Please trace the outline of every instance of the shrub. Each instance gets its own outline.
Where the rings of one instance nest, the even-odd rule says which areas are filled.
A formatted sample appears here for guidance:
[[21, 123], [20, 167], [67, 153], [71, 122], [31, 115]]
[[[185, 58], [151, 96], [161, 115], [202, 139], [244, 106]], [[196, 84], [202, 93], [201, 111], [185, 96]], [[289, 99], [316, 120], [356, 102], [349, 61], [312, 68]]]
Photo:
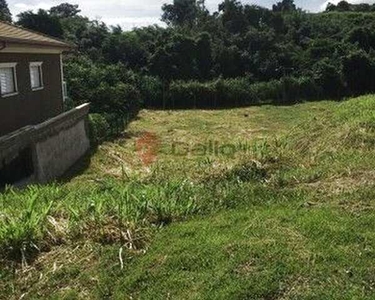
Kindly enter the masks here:
[[227, 107], [240, 106], [254, 104], [258, 102], [256, 96], [253, 92], [249, 87], [251, 83], [248, 78], [244, 77], [243, 78], [229, 79], [220, 79], [215, 82], [214, 85], [217, 95], [217, 99], [216, 104], [221, 107]]
[[109, 114], [114, 113], [120, 115], [132, 115], [137, 113], [141, 105], [140, 93], [135, 87], [129, 84], [121, 83], [114, 85], [110, 85], [106, 83], [102, 83], [96, 88], [95, 92], [95, 96], [92, 100], [92, 111], [96, 113], [105, 113]]
[[[90, 102], [92, 115], [90, 118], [91, 141], [94, 145], [100, 143], [110, 136], [116, 135], [123, 131], [128, 122], [137, 114], [142, 105], [141, 97], [161, 97], [156, 93], [159, 83], [157, 79], [150, 77], [141, 77], [135, 73], [129, 70], [122, 64], [110, 65], [96, 64], [84, 56], [68, 60], [66, 64], [66, 70], [68, 81], [69, 94], [73, 99], [66, 108], [72, 107], [85, 102]], [[140, 89], [142, 89], [142, 96]]]
[[280, 84], [280, 82], [276, 80], [271, 80], [273, 81], [265, 82], [261, 82], [250, 85], [247, 87], [252, 91], [253, 97], [253, 104], [265, 102], [272, 102], [277, 100], [279, 96]]
[[313, 70], [313, 75], [314, 79], [321, 89], [321, 93], [328, 97], [332, 97], [336, 98], [343, 94], [344, 86], [341, 77], [341, 75], [336, 66], [332, 65], [328, 59], [323, 59], [314, 65]]
[[149, 76], [141, 76], [138, 80], [138, 87], [143, 101], [146, 106], [152, 106], [150, 107], [158, 106], [159, 101], [163, 98], [163, 84], [161, 80], [157, 77]]
[[299, 83], [299, 95], [300, 99], [307, 100], [316, 100], [321, 98], [322, 96], [324, 97], [326, 96], [321, 93], [321, 88], [317, 82], [311, 77], [303, 76], [305, 77], [301, 77], [298, 79]]
[[130, 71], [122, 64], [112, 65], [107, 65], [95, 64], [89, 59], [83, 57], [70, 60], [65, 64], [68, 83], [69, 95], [74, 99], [75, 105], [87, 102], [91, 102], [91, 111], [95, 113], [100, 113], [113, 114], [111, 113], [133, 115], [137, 113], [141, 105], [141, 94], [137, 86], [137, 76], [134, 72]]
[[181, 81], [177, 81], [171, 83], [169, 90], [169, 94], [168, 105], [177, 108], [198, 108], [211, 107], [215, 105], [216, 93], [215, 89], [211, 83], [200, 83], [196, 81], [185, 82]]
[[368, 54], [363, 51], [359, 51], [350, 54], [343, 59], [343, 74], [349, 89], [351, 93], [357, 94], [369, 92], [373, 91], [373, 78], [375, 73], [375, 69], [374, 64]]
[[101, 143], [102, 142], [109, 136], [110, 132], [110, 128], [109, 124], [106, 119], [102, 115], [98, 114], [90, 114], [89, 117], [89, 124], [90, 140], [93, 145], [96, 145]]
[[230, 107], [240, 106], [259, 103], [259, 100], [250, 88], [249, 90], [250, 83], [248, 78], [229, 79], [219, 79], [215, 81], [202, 83], [197, 81], [188, 81], [190, 82], [178, 81], [172, 82], [169, 89], [168, 106], [178, 108], [207, 108]]
[[[307, 77], [296, 78], [294, 77], [285, 77], [280, 80], [276, 80], [265, 82], [252, 83], [248, 77], [229, 79], [220, 79], [213, 81], [203, 83], [196, 81], [175, 81], [170, 84], [167, 106], [174, 108], [213, 108], [236, 107], [266, 103], [285, 104], [297, 102], [301, 100], [317, 99], [319, 95], [319, 87], [313, 78]], [[162, 102], [159, 102], [160, 107]]]

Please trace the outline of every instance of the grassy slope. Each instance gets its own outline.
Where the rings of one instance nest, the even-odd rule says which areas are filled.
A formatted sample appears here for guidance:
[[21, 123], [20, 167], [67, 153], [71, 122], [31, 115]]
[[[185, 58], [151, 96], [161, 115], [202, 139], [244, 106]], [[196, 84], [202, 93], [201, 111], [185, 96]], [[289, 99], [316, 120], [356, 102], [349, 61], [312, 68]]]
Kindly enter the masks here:
[[[50, 218], [35, 225], [38, 230], [22, 230], [24, 239], [8, 238], [8, 245], [20, 245], [34, 254], [23, 242], [31, 235], [42, 251], [31, 264], [31, 255], [27, 257], [28, 266], [22, 267], [8, 257], [0, 270], [0, 299], [17, 298], [24, 293], [26, 298], [83, 298], [209, 299], [372, 299], [375, 282], [373, 262], [375, 255], [374, 169], [375, 165], [375, 97], [369, 96], [342, 103], [326, 102], [304, 104], [288, 107], [262, 107], [222, 111], [142, 112], [140, 119], [132, 124], [125, 138], [101, 146], [92, 159], [90, 168], [83, 174], [63, 185], [37, 188], [21, 193], [6, 192], [0, 199], [4, 213], [27, 220], [34, 214], [40, 216], [43, 209]], [[172, 140], [188, 144], [205, 143], [209, 140], [234, 144], [240, 148], [234, 156], [174, 156], [169, 153]], [[162, 148], [158, 162], [151, 167], [143, 167], [134, 151], [134, 142], [145, 130], [158, 134]], [[19, 236], [3, 221], [0, 225], [4, 237]], [[119, 249], [123, 245], [123, 269], [119, 259]], [[56, 199], [47, 212], [51, 199]], [[23, 208], [20, 203], [32, 204]], [[119, 237], [124, 232], [129, 235]]]
[[[265, 106], [227, 110], [201, 111], [142, 111], [139, 117], [139, 121], [134, 122], [127, 131], [123, 139], [119, 139], [114, 143], [108, 143], [101, 146], [91, 163], [91, 167], [83, 177], [88, 178], [95, 178], [100, 174], [104, 174], [118, 178], [122, 176], [124, 165], [126, 173], [140, 175], [149, 175], [149, 170], [142, 165], [138, 155], [134, 153], [136, 140], [143, 136], [145, 132], [152, 132], [158, 137], [161, 147], [158, 159], [152, 170], [157, 173], [158, 167], [162, 169], [163, 174], [156, 174], [164, 178], [171, 168], [173, 172], [173, 180], [177, 175], [197, 179], [203, 170], [218, 164], [228, 165], [237, 162], [244, 156], [244, 151], [238, 150], [235, 155], [228, 160], [228, 156], [218, 155], [198, 155], [193, 153], [193, 148], [200, 144], [207, 145], [211, 142], [221, 146], [229, 143], [238, 146], [247, 146], [255, 141], [278, 137], [286, 133], [295, 126], [317, 114], [335, 107], [337, 103], [329, 102], [302, 104], [288, 107]], [[190, 149], [190, 155], [177, 156], [171, 154], [174, 142], [177, 146], [178, 151], [182, 151], [186, 148]], [[207, 164], [207, 156], [214, 161]], [[82, 181], [82, 177], [78, 177], [77, 181]], [[210, 168], [208, 175], [212, 173]]]

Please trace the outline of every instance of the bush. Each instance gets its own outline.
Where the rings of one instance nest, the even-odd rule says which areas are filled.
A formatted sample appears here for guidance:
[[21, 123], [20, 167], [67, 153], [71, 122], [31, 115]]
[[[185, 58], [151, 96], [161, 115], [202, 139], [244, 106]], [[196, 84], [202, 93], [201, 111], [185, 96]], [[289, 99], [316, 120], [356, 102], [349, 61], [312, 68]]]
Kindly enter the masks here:
[[[295, 103], [302, 100], [317, 99], [319, 95], [319, 87], [313, 78], [305, 77], [298, 78], [292, 77], [285, 77], [280, 80], [275, 80], [267, 82], [252, 83], [248, 77], [229, 79], [219, 79], [215, 81], [202, 83], [197, 81], [175, 81], [171, 83], [169, 88], [167, 106], [171, 108], [214, 108], [237, 107], [266, 103], [283, 104]], [[162, 101], [159, 101], [159, 106], [162, 106]]]
[[253, 90], [249, 88], [251, 84], [250, 80], [245, 77], [244, 78], [228, 79], [220, 79], [215, 82], [214, 85], [217, 95], [216, 105], [220, 107], [234, 107], [248, 105], [258, 103], [257, 95], [253, 93]]
[[237, 79], [219, 79], [214, 81], [203, 83], [196, 81], [190, 81], [186, 82], [182, 81], [178, 81], [172, 82], [169, 88], [168, 100], [167, 104], [169, 107], [180, 108], [207, 108], [230, 107], [241, 106], [258, 103], [260, 101], [249, 87], [251, 83], [247, 78], [239, 78]]
[[90, 114], [89, 117], [89, 134], [92, 145], [97, 145], [104, 141], [109, 135], [110, 133], [110, 126], [106, 119], [102, 115], [98, 114]]
[[146, 106], [152, 106], [150, 107], [158, 106], [159, 101], [163, 98], [163, 84], [161, 80], [159, 78], [151, 76], [141, 76], [138, 80], [138, 87], [143, 101]]
[[307, 100], [317, 100], [323, 98], [321, 97], [325, 98], [325, 95], [321, 93], [321, 88], [317, 82], [311, 77], [309, 77], [303, 76], [305, 77], [301, 77], [298, 79], [299, 83], [299, 95], [300, 99]]
[[106, 128], [106, 134], [104, 135], [99, 134], [99, 140], [93, 140], [98, 143], [102, 142], [107, 137], [117, 135], [121, 133], [132, 118], [136, 116], [141, 106], [140, 95], [139, 91], [133, 86], [128, 84], [120, 83], [114, 86], [110, 86], [103, 82], [96, 90], [96, 95], [93, 101], [93, 107], [92, 111], [97, 116], [99, 112], [101, 117], [96, 119], [100, 122], [99, 128]]
[[175, 81], [177, 82], [172, 82], [169, 88], [168, 106], [176, 108], [197, 108], [214, 107], [216, 98], [217, 97], [215, 88], [213, 87], [211, 83], [200, 83], [196, 81], [182, 82], [184, 81]]
[[111, 86], [106, 83], [102, 83], [97, 89], [95, 98], [93, 100], [94, 112], [98, 113], [102, 113], [124, 115], [132, 115], [137, 113], [141, 106], [141, 100], [139, 91], [133, 86], [128, 84], [123, 83], [119, 83], [113, 86]]
[[248, 86], [248, 89], [252, 91], [251, 92], [253, 96], [253, 100], [251, 104], [255, 104], [265, 102], [273, 102], [277, 100], [279, 98], [280, 82], [276, 80], [271, 80], [273, 81], [255, 83], [251, 85]]
[[91, 102], [91, 111], [95, 113], [105, 114], [134, 115], [138, 112], [141, 105], [141, 94], [137, 86], [137, 76], [134, 72], [130, 71], [122, 64], [112, 65], [107, 65], [95, 64], [89, 59], [84, 57], [68, 60], [65, 66], [68, 82], [69, 95], [74, 101], [75, 105], [87, 102]]
[[359, 51], [350, 54], [343, 59], [343, 74], [345, 78], [346, 82], [351, 93], [356, 94], [361, 94], [374, 91], [374, 87], [373, 80], [375, 72], [374, 64], [368, 54], [363, 51]]
[[341, 75], [336, 66], [332, 65], [328, 59], [324, 59], [316, 63], [313, 67], [313, 73], [314, 79], [321, 89], [321, 93], [329, 97], [339, 98], [341, 94], [342, 95], [344, 90], [344, 86], [341, 77]]

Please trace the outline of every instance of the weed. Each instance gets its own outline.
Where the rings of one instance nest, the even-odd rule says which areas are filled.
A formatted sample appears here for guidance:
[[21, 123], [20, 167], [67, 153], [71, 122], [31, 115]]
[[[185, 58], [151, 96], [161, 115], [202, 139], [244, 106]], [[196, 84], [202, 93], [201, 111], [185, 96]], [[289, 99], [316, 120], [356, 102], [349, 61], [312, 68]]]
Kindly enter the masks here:
[[[47, 230], [47, 222], [50, 211], [54, 201], [43, 203], [45, 205], [40, 205], [39, 200], [39, 195], [38, 191], [34, 189], [30, 189], [23, 198], [25, 209], [15, 212], [5, 208], [0, 219], [0, 229], [1, 253], [13, 259], [20, 260], [24, 263], [35, 254], [35, 252], [40, 251], [38, 245], [40, 240], [42, 240]], [[9, 193], [13, 194], [16, 192], [12, 191]]]

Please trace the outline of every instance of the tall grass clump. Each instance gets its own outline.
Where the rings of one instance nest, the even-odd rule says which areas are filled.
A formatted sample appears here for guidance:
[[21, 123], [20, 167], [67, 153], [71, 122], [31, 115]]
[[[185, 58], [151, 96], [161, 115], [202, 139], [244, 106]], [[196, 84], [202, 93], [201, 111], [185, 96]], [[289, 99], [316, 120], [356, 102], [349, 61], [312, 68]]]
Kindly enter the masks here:
[[10, 188], [0, 195], [1, 210], [0, 217], [0, 257], [22, 261], [26, 261], [41, 251], [48, 249], [53, 245], [82, 239], [102, 243], [131, 243], [133, 248], [141, 248], [148, 239], [148, 233], [150, 229], [168, 224], [174, 220], [179, 220], [200, 211], [201, 205], [198, 201], [198, 193], [202, 195], [200, 187], [193, 185], [186, 181], [168, 181], [155, 184], [137, 181], [123, 182], [109, 179], [105, 179], [97, 183], [73, 187], [52, 185], [30, 187], [23, 191], [16, 191]]
[[[174, 221], [182, 220], [195, 214], [203, 214], [236, 205], [238, 198], [230, 196], [238, 194], [238, 180], [260, 182], [265, 178], [266, 174], [263, 168], [253, 165], [247, 165], [233, 171], [233, 176], [228, 176], [223, 185], [219, 186], [213, 182], [192, 182], [188, 180], [142, 181], [131, 181], [125, 182], [112, 179], [104, 179], [94, 183], [89, 183], [84, 185], [60, 186], [51, 185], [30, 187], [23, 191], [6, 190], [0, 197], [2, 211], [0, 215], [0, 257], [26, 262], [42, 251], [48, 250], [54, 245], [85, 240], [97, 243], [108, 244], [116, 243], [127, 245], [133, 249], [139, 249], [145, 247], [153, 228], [164, 226]], [[219, 197], [219, 195], [228, 195], [228, 197]]]
[[[89, 190], [84, 189], [70, 194], [68, 199], [69, 209], [73, 214], [74, 222], [78, 224], [95, 222], [99, 227], [107, 218], [114, 218], [124, 220], [125, 222], [159, 224], [168, 223], [175, 218], [180, 218], [191, 214], [197, 209], [195, 201], [196, 188], [184, 182], [167, 182], [156, 184], [144, 184], [140, 182], [131, 182], [126, 184], [112, 180], [107, 180], [94, 187]], [[77, 205], [79, 198], [82, 201]]]
[[[20, 194], [12, 190], [8, 191], [5, 196], [0, 197], [2, 210], [0, 214], [0, 252], [1, 256], [6, 256], [24, 261], [40, 249], [40, 243], [46, 236], [48, 229], [48, 216], [50, 215], [54, 201], [53, 194], [57, 191], [52, 186], [49, 193], [43, 196], [37, 188], [29, 188]], [[11, 201], [15, 203], [9, 203]]]

